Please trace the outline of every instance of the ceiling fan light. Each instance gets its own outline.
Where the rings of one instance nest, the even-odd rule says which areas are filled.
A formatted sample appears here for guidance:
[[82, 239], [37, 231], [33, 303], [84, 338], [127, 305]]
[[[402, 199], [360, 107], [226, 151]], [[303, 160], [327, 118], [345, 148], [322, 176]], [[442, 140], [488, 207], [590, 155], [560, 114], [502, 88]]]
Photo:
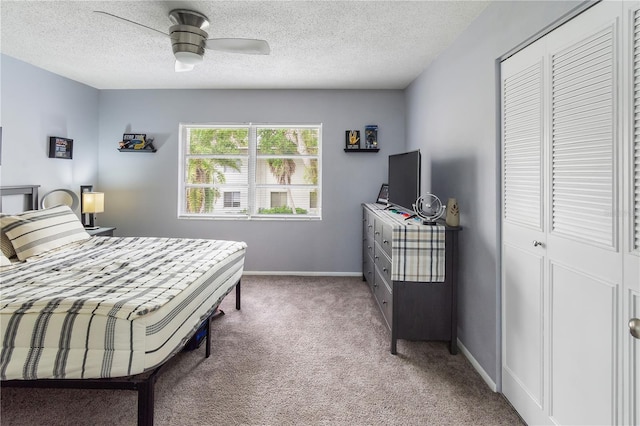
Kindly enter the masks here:
[[185, 64], [181, 62], [176, 60], [174, 68], [175, 72], [185, 72], [190, 71], [194, 69], [195, 65]]
[[191, 65], [196, 65], [203, 61], [203, 57], [197, 53], [185, 51], [177, 52], [174, 53], [176, 60], [184, 64]]

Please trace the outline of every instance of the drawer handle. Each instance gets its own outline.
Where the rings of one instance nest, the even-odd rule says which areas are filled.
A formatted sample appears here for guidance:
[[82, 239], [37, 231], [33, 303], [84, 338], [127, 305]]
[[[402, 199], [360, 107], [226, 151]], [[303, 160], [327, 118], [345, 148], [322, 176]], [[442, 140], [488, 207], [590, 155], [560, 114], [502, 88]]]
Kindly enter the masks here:
[[379, 259], [379, 256], [374, 256], [374, 259], [377, 260]]
[[383, 244], [388, 244], [389, 243], [388, 240], [383, 240]]
[[368, 228], [372, 228], [373, 226], [372, 225], [368, 225]]
[[376, 235], [380, 235], [380, 232], [376, 231], [373, 233]]
[[383, 267], [383, 271], [385, 272], [389, 272], [388, 271], [386, 267]]
[[383, 305], [386, 304], [388, 303], [386, 302], [388, 301], [384, 300], [382, 301]]

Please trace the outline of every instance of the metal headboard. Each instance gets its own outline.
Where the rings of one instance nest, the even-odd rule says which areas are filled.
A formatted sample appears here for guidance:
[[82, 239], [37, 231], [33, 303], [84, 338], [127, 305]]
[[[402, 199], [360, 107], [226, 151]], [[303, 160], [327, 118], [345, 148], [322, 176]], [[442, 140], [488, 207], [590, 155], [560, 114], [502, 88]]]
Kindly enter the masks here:
[[38, 189], [41, 185], [18, 185], [14, 186], [0, 186], [0, 213], [2, 210], [2, 197], [10, 195], [24, 195], [27, 201], [28, 205], [28, 209], [33, 210], [38, 209]]

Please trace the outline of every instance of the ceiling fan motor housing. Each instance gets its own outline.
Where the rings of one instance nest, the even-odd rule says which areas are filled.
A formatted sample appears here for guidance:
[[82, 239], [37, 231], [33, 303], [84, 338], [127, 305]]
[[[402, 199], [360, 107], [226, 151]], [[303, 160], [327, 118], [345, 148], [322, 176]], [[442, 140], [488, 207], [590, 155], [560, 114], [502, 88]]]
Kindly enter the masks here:
[[169, 18], [173, 24], [170, 28], [170, 36], [172, 44], [173, 53], [177, 60], [185, 64], [196, 64], [202, 61], [208, 36], [208, 34], [205, 30], [210, 26], [207, 17], [197, 12], [181, 9], [170, 11]]

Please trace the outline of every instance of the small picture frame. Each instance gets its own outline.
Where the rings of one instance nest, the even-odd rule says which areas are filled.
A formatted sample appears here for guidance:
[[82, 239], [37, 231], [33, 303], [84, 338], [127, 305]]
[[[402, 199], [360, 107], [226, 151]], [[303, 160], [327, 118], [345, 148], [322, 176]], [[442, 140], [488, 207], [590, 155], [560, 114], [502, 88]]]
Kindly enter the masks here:
[[378, 138], [377, 140], [378, 126], [376, 125], [366, 125], [365, 128], [365, 149], [378, 149]]
[[383, 183], [381, 187], [377, 198], [376, 203], [381, 204], [387, 205], [388, 203], [388, 188], [389, 190], [388, 184], [384, 183]]
[[73, 147], [73, 139], [66, 138], [53, 136], [49, 138], [49, 158], [66, 159], [72, 159]]
[[345, 133], [345, 137], [346, 149], [360, 149], [360, 131], [358, 130], [346, 130]]

